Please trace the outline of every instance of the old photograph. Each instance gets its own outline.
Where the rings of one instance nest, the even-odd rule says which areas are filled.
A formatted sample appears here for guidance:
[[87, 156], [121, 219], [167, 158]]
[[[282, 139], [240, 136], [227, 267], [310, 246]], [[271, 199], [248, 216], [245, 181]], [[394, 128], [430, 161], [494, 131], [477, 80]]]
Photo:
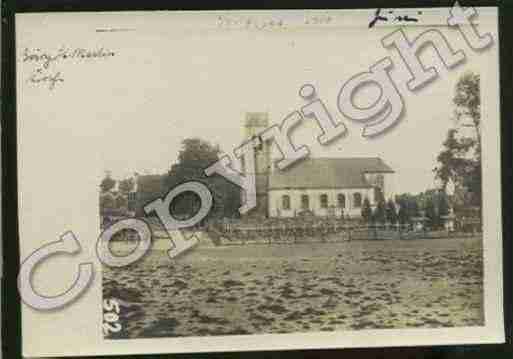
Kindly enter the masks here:
[[[168, 173], [140, 175], [116, 181], [108, 172], [101, 183], [100, 210], [103, 225], [108, 226], [116, 217], [143, 214], [142, 207], [149, 199], [165, 195], [169, 185], [193, 179], [206, 181], [218, 202], [215, 208], [194, 230], [200, 237], [199, 244], [171, 262], [166, 250], [152, 249], [145, 258], [126, 268], [103, 268], [104, 311], [113, 315], [114, 306], [120, 319], [114, 323], [104, 322], [105, 337], [114, 338], [219, 335], [423, 327], [455, 327], [484, 325], [483, 290], [480, 159], [478, 140], [480, 119], [476, 116], [472, 135], [461, 135], [457, 127], [449, 129], [446, 138], [428, 138], [440, 144], [436, 167], [431, 168], [434, 186], [413, 194], [394, 187], [394, 176], [402, 176], [379, 157], [327, 157], [310, 158], [283, 172], [271, 170], [272, 165], [270, 144], [265, 144], [255, 155], [258, 207], [244, 215], [238, 213], [240, 190], [221, 178], [209, 178], [202, 174], [203, 166], [217, 159], [219, 149], [202, 138], [185, 138], [177, 159]], [[197, 210], [194, 194], [186, 192], [172, 202], [171, 211], [176, 216], [192, 216]], [[249, 138], [269, 126], [267, 113], [249, 113], [241, 122]], [[134, 249], [138, 239], [127, 230], [120, 231], [112, 241], [112, 250], [119, 255], [125, 255]], [[465, 103], [473, 95], [479, 107], [479, 74], [468, 73], [456, 85], [469, 91], [461, 94]], [[155, 241], [170, 241], [158, 218], [147, 216]], [[407, 152], [395, 160], [407, 163], [418, 159]]]
[[[98, 189], [102, 230], [119, 220], [133, 217], [144, 218], [153, 233], [153, 247], [145, 257], [125, 268], [103, 266], [104, 336], [109, 339], [312, 332], [368, 329], [468, 327], [484, 325], [483, 284], [481, 149], [481, 67], [472, 66], [434, 84], [431, 94], [419, 94], [423, 100], [402, 120], [413, 125], [397, 124], [393, 144], [383, 137], [350, 143], [349, 136], [362, 137], [358, 130], [335, 139], [328, 151], [318, 142], [318, 150], [305, 155], [283, 170], [278, 164], [287, 160], [280, 139], [266, 135], [273, 126], [288, 127], [281, 119], [280, 99], [270, 102], [266, 94], [273, 84], [257, 80], [260, 71], [248, 74], [238, 89], [238, 99], [217, 104], [218, 112], [208, 106], [189, 112], [157, 113], [146, 122], [144, 130], [160, 132], [167, 125], [173, 138], [150, 146], [137, 134], [130, 140], [137, 144], [138, 162], [131, 164], [129, 156], [114, 159], [130, 166], [107, 168]], [[200, 181], [213, 195], [213, 207], [200, 222], [184, 230], [197, 237], [198, 243], [172, 259], [166, 249], [172, 239], [158, 215], [146, 212], [144, 207], [186, 181]], [[202, 89], [195, 98], [200, 103], [220, 84], [209, 78], [235, 64], [247, 64], [253, 54], [241, 54], [230, 46], [205, 59], [193, 52], [181, 55], [191, 61], [191, 75], [186, 82], [172, 85]], [[231, 157], [231, 163], [239, 163], [242, 176], [255, 178], [255, 207], [244, 213], [239, 210], [248, 199], [248, 192], [220, 173], [208, 175], [204, 171], [240, 144], [260, 140], [248, 156]], [[197, 193], [185, 190], [170, 201], [169, 211], [173, 217], [183, 220], [193, 217], [202, 205]], [[299, 80], [316, 80], [315, 66], [341, 66], [351, 59], [350, 48], [307, 62], [313, 69], [304, 69]], [[291, 61], [287, 56], [303, 58], [310, 45], [306, 36], [290, 38], [280, 33], [278, 40], [283, 46], [280, 61]], [[128, 254], [138, 245], [138, 232], [125, 228], [112, 236], [111, 251], [120, 257]], [[303, 107], [295, 126], [315, 143], [321, 129]], [[140, 160], [157, 146], [169, 157], [159, 159], [160, 172]], [[240, 102], [249, 86], [254, 88], [251, 112]], [[268, 42], [257, 42], [247, 52], [271, 53]], [[372, 88], [358, 99], [368, 106], [376, 98]], [[291, 128], [287, 134], [298, 152], [300, 144]], [[321, 107], [341, 127], [341, 115]], [[228, 134], [215, 129], [219, 123], [231, 127]], [[317, 91], [309, 82], [300, 91]], [[334, 32], [345, 42], [345, 32]], [[320, 19], [329, 23], [329, 14]]]
[[[488, 343], [503, 341], [501, 229], [497, 14], [492, 8], [462, 8], [456, 5], [452, 8], [339, 10], [157, 12], [19, 16], [17, 39], [18, 63], [21, 230], [21, 253], [28, 263], [50, 237], [62, 240], [51, 245], [74, 255], [43, 261], [30, 286], [20, 278], [25, 323], [40, 323], [24, 330], [41, 335], [66, 322], [66, 349], [55, 340], [23, 340], [28, 354], [118, 354]], [[39, 169], [41, 155], [54, 160], [44, 172]], [[42, 32], [31, 31], [47, 23], [55, 24]], [[42, 146], [26, 146], [37, 138]], [[76, 333], [92, 333], [88, 340]]]

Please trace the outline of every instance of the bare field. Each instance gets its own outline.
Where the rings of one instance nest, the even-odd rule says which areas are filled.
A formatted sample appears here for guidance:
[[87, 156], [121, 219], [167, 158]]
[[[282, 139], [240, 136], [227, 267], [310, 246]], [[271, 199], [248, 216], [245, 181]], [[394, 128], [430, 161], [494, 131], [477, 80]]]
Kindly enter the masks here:
[[363, 241], [321, 244], [227, 246], [223, 247], [199, 247], [172, 261], [163, 250], [154, 250], [143, 259], [132, 266], [118, 269], [103, 268], [104, 299], [117, 299], [121, 304], [120, 320], [121, 331], [108, 335], [108, 338], [133, 338], [277, 333], [393, 328], [434, 328], [484, 325], [483, 308], [482, 238]]

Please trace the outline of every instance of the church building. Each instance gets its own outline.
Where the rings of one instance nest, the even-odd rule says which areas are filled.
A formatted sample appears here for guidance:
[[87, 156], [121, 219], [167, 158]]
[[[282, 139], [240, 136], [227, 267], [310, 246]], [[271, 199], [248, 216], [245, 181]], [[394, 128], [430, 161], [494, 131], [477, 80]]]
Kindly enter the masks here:
[[[394, 197], [393, 180], [394, 170], [385, 163], [381, 158], [375, 157], [329, 158], [307, 158], [300, 160], [292, 166], [283, 170], [275, 169], [271, 160], [271, 142], [267, 142], [255, 151], [255, 167], [257, 202], [257, 207], [246, 215], [261, 217], [293, 217], [308, 213], [315, 216], [348, 216], [352, 218], [360, 217], [364, 199], [368, 197], [371, 207], [375, 207], [381, 195], [386, 200]], [[245, 124], [245, 138], [248, 139], [258, 135], [269, 126], [268, 113], [247, 113]]]

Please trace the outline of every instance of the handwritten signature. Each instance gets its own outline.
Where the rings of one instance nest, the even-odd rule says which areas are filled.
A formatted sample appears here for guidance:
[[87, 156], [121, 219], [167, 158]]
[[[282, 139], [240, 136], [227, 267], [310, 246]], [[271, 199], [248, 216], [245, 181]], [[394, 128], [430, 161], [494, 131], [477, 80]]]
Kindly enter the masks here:
[[[382, 9], [378, 8], [375, 13], [374, 17], [370, 22], [368, 26], [370, 28], [374, 27], [375, 24], [379, 21], [388, 22], [386, 21], [407, 22], [416, 22], [420, 21], [417, 18], [406, 15], [401, 16], [401, 15], [393, 15], [395, 10], [392, 10], [388, 11], [388, 14], [393, 16], [389, 18], [389, 17], [382, 15]], [[422, 11], [418, 11], [417, 14], [420, 15], [422, 14]]]
[[116, 52], [102, 47], [95, 49], [61, 47], [56, 51], [41, 50], [41, 48], [25, 48], [22, 53], [21, 61], [24, 63], [31, 63], [37, 65], [27, 79], [28, 82], [37, 85], [48, 85], [49, 90], [55, 89], [56, 85], [65, 81], [62, 72], [53, 68], [60, 62], [67, 61], [84, 62], [90, 60], [97, 60], [109, 58], [116, 56]]

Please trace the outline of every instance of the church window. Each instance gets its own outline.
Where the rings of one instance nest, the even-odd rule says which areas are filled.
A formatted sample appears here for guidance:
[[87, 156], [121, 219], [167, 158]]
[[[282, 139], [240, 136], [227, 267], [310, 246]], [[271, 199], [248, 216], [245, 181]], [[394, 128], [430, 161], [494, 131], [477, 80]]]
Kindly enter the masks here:
[[328, 198], [327, 194], [321, 194], [320, 197], [320, 207], [323, 208], [327, 208], [328, 206]]
[[282, 198], [282, 208], [285, 210], [290, 210], [290, 196], [288, 195], [283, 195]]
[[341, 208], [345, 208], [346, 204], [345, 201], [346, 203], [345, 195], [340, 193], [339, 195], [338, 193], [337, 199], [338, 207]]
[[308, 210], [309, 208], [309, 196], [307, 195], [302, 195], [301, 198], [301, 206], [302, 210]]
[[360, 193], [354, 193], [353, 198], [353, 203], [355, 208], [358, 208], [362, 206], [362, 197]]

